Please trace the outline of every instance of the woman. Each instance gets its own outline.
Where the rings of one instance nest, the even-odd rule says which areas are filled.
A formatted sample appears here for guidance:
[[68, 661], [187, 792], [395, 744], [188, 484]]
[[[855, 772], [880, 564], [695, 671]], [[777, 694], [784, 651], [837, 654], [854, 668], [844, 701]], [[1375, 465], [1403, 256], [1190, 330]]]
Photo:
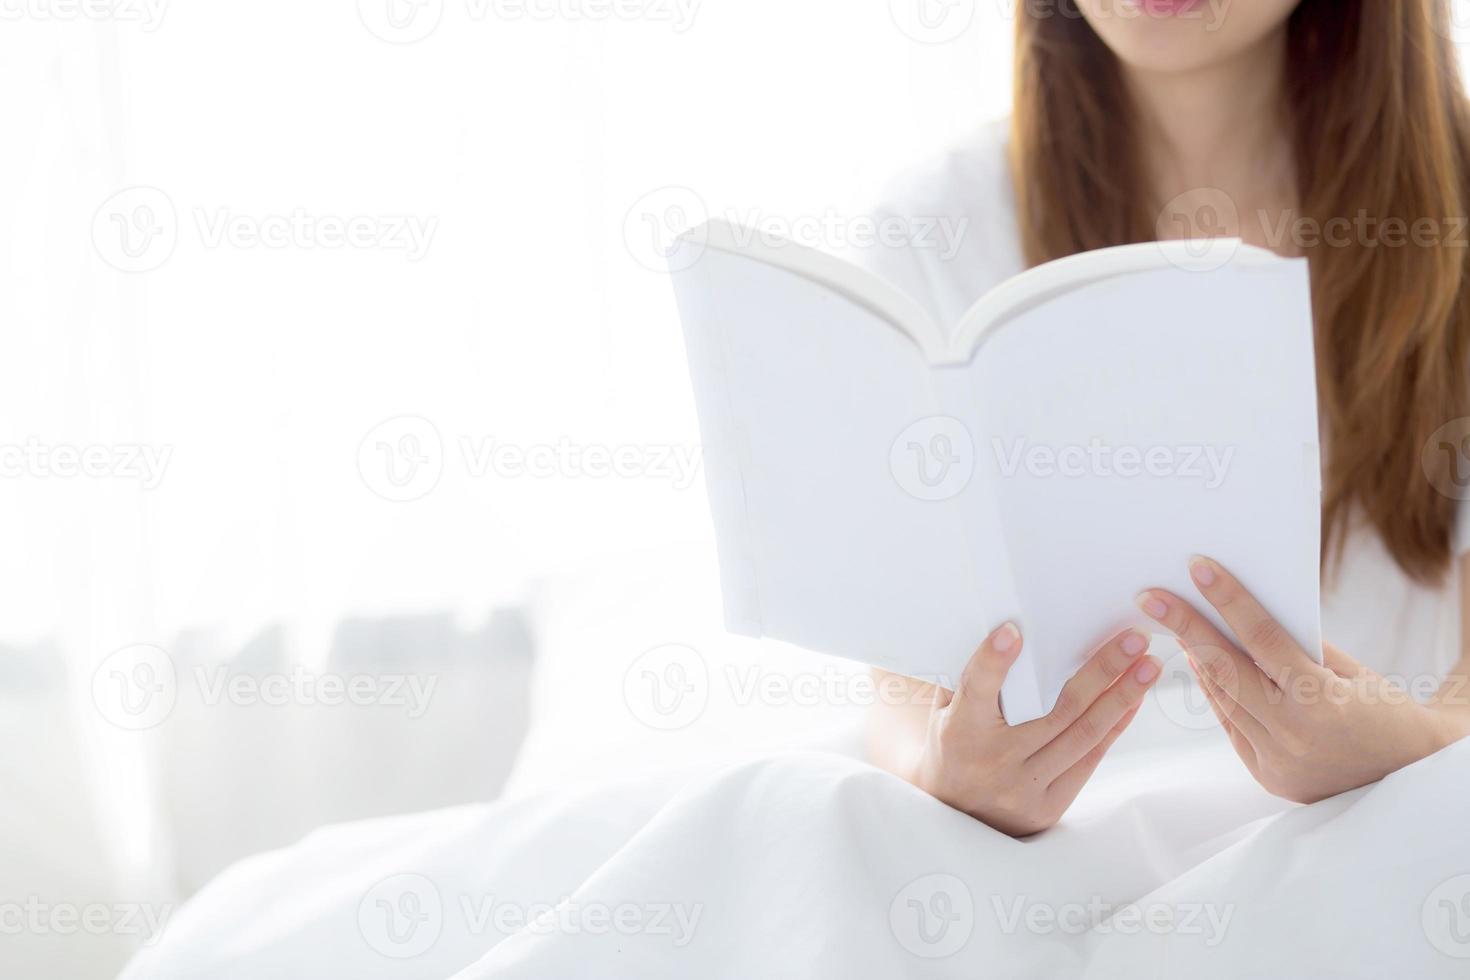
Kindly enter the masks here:
[[[1311, 263], [1323, 440], [1323, 632], [1342, 647], [1328, 645], [1320, 667], [1227, 570], [1205, 556], [1190, 562], [1196, 597], [1149, 589], [1137, 598], [1143, 612], [1179, 640], [1239, 758], [1265, 790], [1308, 803], [1369, 783], [1470, 734], [1470, 655], [1461, 640], [1470, 603], [1470, 576], [1457, 530], [1460, 453], [1470, 446], [1470, 308], [1467, 304], [1466, 196], [1470, 188], [1470, 124], [1448, 27], [1448, 3], [1435, 0], [1062, 0], [1019, 4], [1014, 111], [1008, 133], [995, 128], [922, 175], [898, 210], [910, 215], [967, 214], [970, 238], [950, 262], [912, 250], [877, 256], [879, 269], [925, 298], [947, 323], [990, 285], [1028, 265], [1090, 249], [1157, 238], [1226, 233]], [[1021, 837], [1055, 824], [1134, 713], [1160, 671], [1135, 631], [1113, 638], [1073, 678], [1050, 716], [1012, 729], [997, 706], [1000, 683], [1025, 641], [1014, 624], [1004, 624], [980, 645], [955, 692], [915, 690], [907, 705], [875, 708], [869, 742], [876, 761], [947, 803], [1004, 832]], [[1204, 602], [1216, 608], [1234, 635], [1221, 635], [1199, 611]]]

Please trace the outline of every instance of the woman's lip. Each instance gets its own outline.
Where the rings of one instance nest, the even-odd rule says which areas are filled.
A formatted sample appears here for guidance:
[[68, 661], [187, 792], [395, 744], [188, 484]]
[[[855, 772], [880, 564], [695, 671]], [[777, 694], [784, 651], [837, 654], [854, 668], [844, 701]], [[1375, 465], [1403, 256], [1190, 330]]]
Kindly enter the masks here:
[[1141, 9], [1146, 13], [1153, 16], [1172, 16], [1184, 13], [1198, 6], [1204, 0], [1132, 0], [1130, 5]]

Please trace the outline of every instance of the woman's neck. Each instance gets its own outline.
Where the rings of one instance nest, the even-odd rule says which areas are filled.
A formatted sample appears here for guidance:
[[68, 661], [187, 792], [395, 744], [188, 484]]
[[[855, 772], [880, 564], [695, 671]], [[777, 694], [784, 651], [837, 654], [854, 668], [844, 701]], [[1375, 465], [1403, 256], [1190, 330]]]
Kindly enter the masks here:
[[1144, 174], [1156, 209], [1182, 197], [1225, 194], [1236, 213], [1239, 228], [1230, 230], [1253, 244], [1279, 248], [1281, 243], [1270, 243], [1259, 215], [1265, 210], [1273, 219], [1295, 207], [1295, 172], [1289, 126], [1283, 112], [1285, 33], [1281, 33], [1227, 60], [1194, 71], [1168, 74], [1146, 73], [1124, 66], [1125, 82], [1137, 112]]

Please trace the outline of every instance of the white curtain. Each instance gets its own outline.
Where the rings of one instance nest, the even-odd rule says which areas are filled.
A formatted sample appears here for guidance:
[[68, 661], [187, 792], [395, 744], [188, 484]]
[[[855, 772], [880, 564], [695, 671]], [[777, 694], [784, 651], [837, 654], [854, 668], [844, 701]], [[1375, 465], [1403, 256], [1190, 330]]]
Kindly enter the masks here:
[[58, 662], [67, 677], [53, 706], [72, 722], [32, 759], [31, 775], [64, 772], [111, 867], [130, 894], [167, 893], [173, 831], [157, 803], [162, 726], [132, 732], [99, 709], [96, 684], [146, 683], [153, 653], [199, 635], [227, 656], [273, 631], [291, 663], [321, 664], [344, 617], [447, 610], [469, 629], [537, 576], [593, 558], [708, 534], [682, 343], [655, 249], [679, 220], [720, 213], [789, 228], [851, 201], [874, 179], [1005, 105], [1010, 27], [1003, 9], [969, 8], [957, 38], [937, 44], [905, 0], [854, 2], [368, 0], [314, 4], [267, 0], [248, 5], [119, 0], [96, 7], [18, 0], [0, 11], [5, 88], [0, 311], [7, 351], [0, 388], [0, 586], [1, 685], [32, 708], [44, 699], [22, 681], [37, 663]]

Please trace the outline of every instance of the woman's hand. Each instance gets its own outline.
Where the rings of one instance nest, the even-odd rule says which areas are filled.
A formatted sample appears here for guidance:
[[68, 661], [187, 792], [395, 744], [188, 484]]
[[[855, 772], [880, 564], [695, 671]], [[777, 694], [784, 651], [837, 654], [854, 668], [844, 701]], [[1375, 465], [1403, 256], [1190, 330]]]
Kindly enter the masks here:
[[1225, 569], [1209, 559], [1195, 558], [1189, 566], [1194, 583], [1245, 646], [1238, 648], [1185, 600], [1162, 590], [1149, 590], [1138, 597], [1139, 607], [1179, 638], [1219, 720], [1237, 752], [1260, 784], [1272, 794], [1307, 804], [1370, 783], [1469, 734], [1470, 714], [1440, 705], [1419, 705], [1403, 690], [1330, 645], [1324, 646], [1325, 665], [1318, 665]]
[[1161, 673], [1158, 661], [1143, 655], [1149, 640], [1137, 631], [1123, 632], [1102, 646], [1067, 684], [1050, 715], [1012, 728], [1002, 717], [999, 698], [1002, 682], [1021, 650], [1023, 640], [1015, 626], [1008, 623], [990, 635], [967, 664], [955, 692], [937, 688], [923, 740], [907, 778], [933, 796], [1011, 836], [1027, 836], [1054, 825], [1066, 811], [1110, 747], [1132, 719], [1144, 695]]

